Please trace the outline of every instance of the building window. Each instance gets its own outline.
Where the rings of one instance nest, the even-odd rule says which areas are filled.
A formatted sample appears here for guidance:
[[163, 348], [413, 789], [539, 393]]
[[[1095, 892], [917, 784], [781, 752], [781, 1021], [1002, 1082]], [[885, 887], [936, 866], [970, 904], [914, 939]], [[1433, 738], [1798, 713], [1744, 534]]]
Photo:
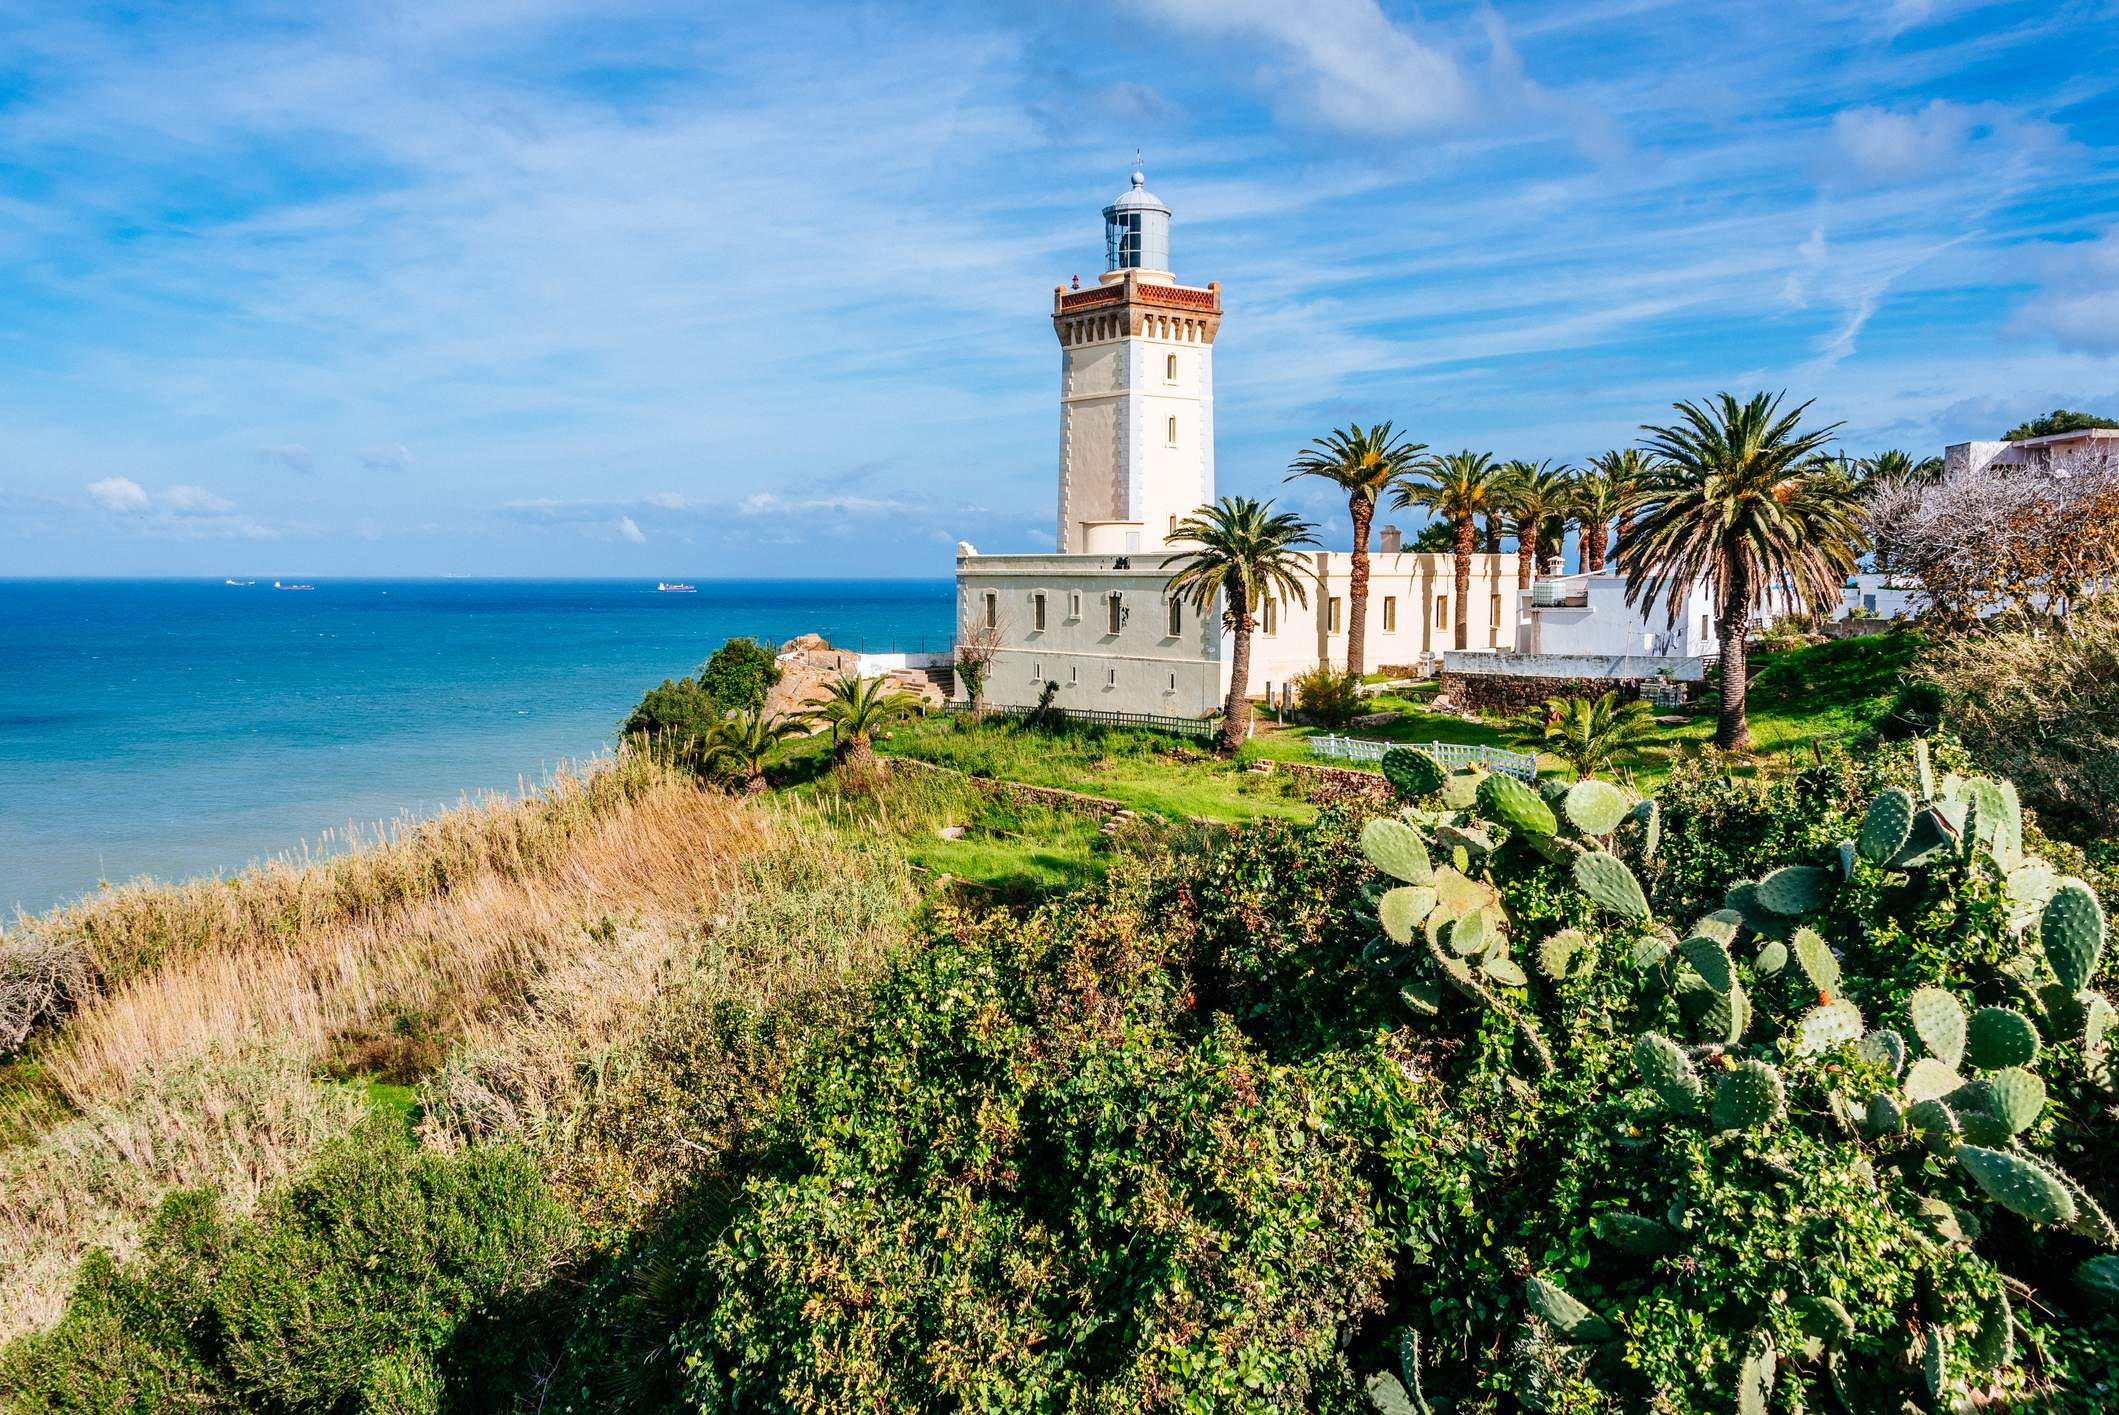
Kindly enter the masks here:
[[1438, 596], [1435, 601], [1435, 628], [1446, 628], [1450, 625], [1447, 596]]
[[1112, 594], [1107, 601], [1107, 633], [1115, 635], [1121, 631], [1123, 616], [1123, 604], [1121, 595]]
[[1117, 686], [1118, 676], [1115, 668], [1107, 668], [1106, 684], [1107, 688], [1114, 688]]
[[1382, 627], [1384, 633], [1391, 633], [1396, 631], [1397, 623], [1396, 600], [1395, 596], [1385, 596], [1383, 600], [1383, 618]]
[[1166, 439], [1169, 446], [1176, 447], [1178, 440], [1178, 419], [1174, 416], [1167, 418], [1166, 427]]
[[1173, 383], [1178, 382], [1178, 357], [1175, 353], [1166, 354], [1165, 373], [1166, 382]]
[[1041, 592], [1033, 595], [1033, 626], [1036, 631], [1043, 631], [1046, 627], [1046, 595]]
[[1497, 626], [1502, 616], [1502, 598], [1498, 593], [1490, 597], [1490, 623]]
[[1169, 602], [1168, 609], [1168, 633], [1170, 637], [1179, 637], [1182, 632], [1182, 605], [1181, 601], [1174, 599]]
[[1328, 633], [1335, 634], [1341, 632], [1341, 599], [1335, 596], [1328, 599]]
[[1703, 615], [1701, 619], [1700, 640], [1703, 645], [1712, 639], [1710, 616]]
[[1041, 662], [1033, 662], [1033, 668], [1032, 681], [1035, 682], [1043, 679]]
[[997, 593], [990, 591], [984, 594], [984, 625], [989, 629], [997, 627], [998, 612], [997, 607]]
[[1079, 621], [1082, 616], [1082, 606], [1081, 595], [1079, 591], [1074, 591], [1069, 593], [1069, 620]]
[[1262, 623], [1263, 633], [1269, 636], [1275, 635], [1277, 631], [1277, 602], [1269, 598], [1264, 603], [1262, 609]]
[[1078, 666], [1070, 666], [1069, 671], [1069, 686], [1077, 686], [1079, 681]]
[[1130, 552], [1138, 551], [1140, 547], [1140, 531], [1129, 531], [1125, 533], [1125, 549]]
[[1168, 534], [1173, 535], [1177, 532], [1178, 518], [1173, 514], [1168, 517]]
[[1174, 672], [1169, 675], [1168, 684], [1168, 692], [1174, 694], [1177, 688], [1177, 677]]

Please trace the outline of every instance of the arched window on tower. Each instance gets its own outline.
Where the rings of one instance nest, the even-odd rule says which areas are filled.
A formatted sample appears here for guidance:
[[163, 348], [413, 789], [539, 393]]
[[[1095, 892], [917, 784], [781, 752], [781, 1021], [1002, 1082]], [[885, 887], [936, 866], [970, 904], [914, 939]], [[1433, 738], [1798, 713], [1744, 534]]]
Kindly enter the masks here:
[[1166, 355], [1165, 370], [1165, 382], [1174, 383], [1178, 382], [1178, 356], [1172, 353]]

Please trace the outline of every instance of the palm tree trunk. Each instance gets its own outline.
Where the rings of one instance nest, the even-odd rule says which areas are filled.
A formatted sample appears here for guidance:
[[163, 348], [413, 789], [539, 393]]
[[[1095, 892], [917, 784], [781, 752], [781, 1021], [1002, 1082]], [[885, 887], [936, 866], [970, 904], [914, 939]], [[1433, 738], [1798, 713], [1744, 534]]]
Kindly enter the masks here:
[[1584, 521], [1582, 535], [1582, 550], [1585, 573], [1593, 574], [1602, 572], [1605, 562], [1607, 526], [1602, 520]]
[[1749, 751], [1752, 744], [1746, 712], [1748, 681], [1747, 636], [1751, 613], [1751, 587], [1740, 569], [1730, 576], [1719, 620], [1721, 689], [1715, 745], [1725, 751]]
[[1365, 671], [1365, 623], [1370, 572], [1368, 546], [1374, 503], [1364, 492], [1350, 499], [1350, 508], [1353, 530], [1353, 547], [1350, 572], [1350, 618], [1347, 635], [1347, 669], [1358, 676]]
[[1538, 547], [1538, 536], [1535, 528], [1519, 528], [1518, 534], [1517, 571], [1517, 589], [1529, 589], [1533, 579]]
[[875, 759], [871, 743], [866, 733], [858, 733], [847, 736], [841, 743], [839, 749], [842, 762], [851, 766], [866, 766], [872, 763]]
[[1229, 686], [1220, 746], [1223, 755], [1234, 756], [1247, 734], [1249, 725], [1248, 679], [1251, 654], [1251, 641], [1255, 620], [1241, 591], [1230, 593], [1231, 615], [1235, 625], [1235, 641], [1232, 653]]
[[1498, 517], [1489, 513], [1485, 520], [1484, 533], [1484, 553], [1497, 556], [1501, 551], [1501, 544], [1503, 533]]
[[1454, 569], [1455, 619], [1454, 647], [1459, 650], [1468, 649], [1468, 604], [1471, 580], [1471, 558], [1474, 552], [1475, 534], [1472, 518], [1467, 515], [1457, 524]]

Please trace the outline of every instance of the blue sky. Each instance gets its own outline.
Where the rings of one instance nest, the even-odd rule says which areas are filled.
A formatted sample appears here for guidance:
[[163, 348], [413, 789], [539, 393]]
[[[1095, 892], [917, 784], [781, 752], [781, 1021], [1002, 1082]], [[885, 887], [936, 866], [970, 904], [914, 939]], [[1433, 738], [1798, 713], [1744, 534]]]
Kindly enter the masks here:
[[1282, 496], [1343, 527], [1324, 489], [1279, 486], [1289, 455], [1329, 426], [1390, 417], [1428, 444], [1570, 460], [1626, 442], [1678, 397], [1782, 387], [1846, 427], [1847, 448], [1936, 450], [2062, 404], [2119, 413], [2119, 4], [1695, 4], [1626, 0], [1380, 7], [1371, 0], [1135, 0], [1131, 5], [487, 3], [65, 6], [0, 4], [0, 574], [946, 575], [959, 537], [992, 551], [1050, 548], [1057, 418], [1052, 286], [1101, 267], [1100, 211], [1143, 148], [1152, 189], [1172, 206], [1179, 278], [1222, 281], [1227, 312], [1216, 350], [1220, 489]]

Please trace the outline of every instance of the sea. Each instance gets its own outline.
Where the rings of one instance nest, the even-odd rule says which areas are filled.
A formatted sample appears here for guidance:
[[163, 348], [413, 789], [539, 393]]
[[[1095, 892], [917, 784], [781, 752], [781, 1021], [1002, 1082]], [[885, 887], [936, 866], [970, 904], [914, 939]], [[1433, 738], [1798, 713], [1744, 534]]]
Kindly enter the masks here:
[[693, 593], [661, 592], [653, 581], [313, 580], [305, 590], [217, 580], [0, 580], [0, 917], [68, 902], [107, 883], [224, 874], [267, 857], [333, 844], [406, 816], [423, 816], [484, 792], [513, 792], [614, 746], [618, 723], [647, 687], [691, 672], [728, 638], [750, 635], [775, 643], [812, 631], [843, 647], [876, 651], [946, 650], [954, 622], [949, 580], [701, 580]]

